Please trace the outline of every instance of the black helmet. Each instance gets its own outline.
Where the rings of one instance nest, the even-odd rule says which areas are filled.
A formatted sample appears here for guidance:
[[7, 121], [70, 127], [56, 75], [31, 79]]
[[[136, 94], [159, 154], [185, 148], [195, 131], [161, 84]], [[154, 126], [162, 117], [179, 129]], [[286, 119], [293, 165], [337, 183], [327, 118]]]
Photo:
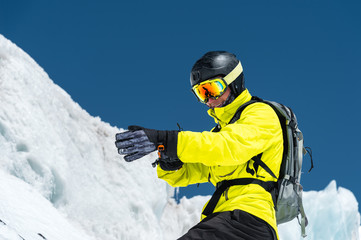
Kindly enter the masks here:
[[236, 76], [234, 76], [228, 84], [231, 89], [232, 93], [237, 96], [245, 89], [244, 82], [243, 70], [240, 62], [234, 54], [224, 51], [210, 51], [200, 58], [194, 65], [191, 71], [190, 82], [192, 87], [197, 84], [204, 81], [217, 76], [221, 76], [225, 77], [230, 73], [237, 67], [237, 71]]

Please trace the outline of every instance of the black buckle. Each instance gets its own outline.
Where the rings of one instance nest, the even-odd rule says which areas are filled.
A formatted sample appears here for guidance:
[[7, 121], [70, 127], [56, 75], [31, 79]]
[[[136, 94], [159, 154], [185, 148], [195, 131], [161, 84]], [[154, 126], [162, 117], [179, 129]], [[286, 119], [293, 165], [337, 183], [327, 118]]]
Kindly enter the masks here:
[[220, 188], [223, 183], [224, 185], [224, 181], [220, 181], [222, 182], [217, 182], [216, 187], [216, 189], [219, 189]]

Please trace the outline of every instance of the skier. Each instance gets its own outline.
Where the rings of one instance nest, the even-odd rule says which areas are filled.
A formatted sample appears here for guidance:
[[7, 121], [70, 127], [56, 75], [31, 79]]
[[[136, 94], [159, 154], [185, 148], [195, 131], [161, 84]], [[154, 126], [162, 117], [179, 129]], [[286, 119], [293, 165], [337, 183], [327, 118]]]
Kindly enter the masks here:
[[137, 126], [129, 126], [128, 131], [116, 134], [116, 144], [119, 154], [124, 155], [124, 160], [130, 162], [136, 160], [158, 149], [159, 157], [157, 171], [158, 177], [164, 180], [174, 187], [181, 187], [196, 183], [211, 182], [219, 190], [225, 181], [229, 182], [235, 179], [246, 179], [244, 184], [230, 185], [223, 191], [216, 193], [206, 205], [201, 216], [202, 220], [179, 239], [183, 240], [202, 239], [210, 240], [215, 239], [243, 239], [247, 240], [278, 239], [278, 235], [273, 198], [270, 192], [254, 182], [259, 180], [276, 182], [277, 178], [272, 176], [252, 159], [257, 156], [275, 173], [279, 172], [283, 151], [283, 138], [282, 131], [278, 116], [270, 106], [261, 102], [252, 104], [246, 107], [239, 118], [235, 123], [228, 124], [239, 107], [243, 104], [251, 100], [252, 96], [245, 87], [243, 69], [241, 63], [234, 54], [224, 51], [211, 51], [202, 56], [193, 66], [190, 79], [192, 90], [198, 100], [209, 107], [208, 114], [216, 120], [217, 126], [209, 132], [171, 131], [155, 130]]

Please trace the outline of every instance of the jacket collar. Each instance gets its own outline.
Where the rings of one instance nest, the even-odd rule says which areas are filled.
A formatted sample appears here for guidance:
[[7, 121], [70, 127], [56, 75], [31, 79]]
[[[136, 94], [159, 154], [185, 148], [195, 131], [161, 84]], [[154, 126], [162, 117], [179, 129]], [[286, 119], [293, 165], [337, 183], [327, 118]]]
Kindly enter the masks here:
[[251, 100], [252, 97], [248, 90], [249, 89], [245, 89], [233, 102], [223, 107], [211, 109], [208, 110], [208, 114], [212, 117], [214, 118], [215, 122], [221, 126], [222, 127], [228, 124], [228, 123], [234, 115], [239, 107], [243, 104]]

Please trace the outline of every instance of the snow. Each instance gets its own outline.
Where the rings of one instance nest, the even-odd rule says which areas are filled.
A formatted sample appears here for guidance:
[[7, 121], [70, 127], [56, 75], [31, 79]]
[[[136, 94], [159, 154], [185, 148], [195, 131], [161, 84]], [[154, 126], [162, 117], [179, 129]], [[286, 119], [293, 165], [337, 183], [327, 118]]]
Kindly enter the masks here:
[[[123, 130], [101, 121], [100, 117], [92, 117], [76, 103], [71, 98], [67, 93], [52, 81], [46, 73], [33, 59], [5, 37], [0, 35], [0, 190], [0, 239], [8, 240], [77, 239], [97, 240], [176, 239], [198, 222], [202, 207], [210, 196], [197, 196], [190, 199], [182, 198], [178, 205], [174, 199], [174, 189], [156, 177], [156, 171], [150, 166], [156, 157], [155, 153], [132, 163], [127, 163], [117, 154], [114, 143], [114, 134]], [[361, 231], [358, 204], [353, 194], [348, 190], [337, 186], [333, 180], [322, 192], [310, 191], [304, 193], [304, 203], [309, 222], [307, 229], [308, 239], [358, 239]], [[295, 220], [279, 226], [280, 239], [301, 239], [299, 224]]]

